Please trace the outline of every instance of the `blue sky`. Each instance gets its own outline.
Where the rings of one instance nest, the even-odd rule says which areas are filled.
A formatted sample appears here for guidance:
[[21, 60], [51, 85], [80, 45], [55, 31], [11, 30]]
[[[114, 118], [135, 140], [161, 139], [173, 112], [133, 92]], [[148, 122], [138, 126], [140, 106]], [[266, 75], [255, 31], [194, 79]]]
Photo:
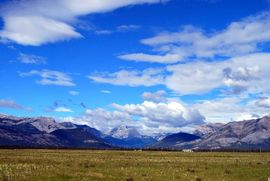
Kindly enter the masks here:
[[166, 1], [152, 0], [106, 0], [102, 1], [30, 0], [0, 1], [0, 80], [1, 84], [0, 99], [0, 113], [21, 116], [50, 116], [62, 121], [66, 120], [89, 125], [105, 131], [121, 124], [125, 124], [136, 127], [146, 134], [162, 132], [174, 132], [208, 122], [226, 122], [252, 118], [269, 114], [270, 102], [270, 77], [267, 73], [270, 68], [270, 55], [269, 50], [270, 28], [269, 0], [170, 0]]

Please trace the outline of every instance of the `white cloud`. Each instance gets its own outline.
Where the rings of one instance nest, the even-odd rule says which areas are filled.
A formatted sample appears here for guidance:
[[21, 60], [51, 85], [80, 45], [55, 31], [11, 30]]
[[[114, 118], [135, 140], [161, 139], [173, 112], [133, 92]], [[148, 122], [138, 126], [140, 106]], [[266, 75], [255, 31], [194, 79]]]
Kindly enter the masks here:
[[103, 29], [93, 28], [89, 30], [94, 31], [94, 34], [99, 35], [109, 35], [116, 32], [122, 32], [122, 33], [136, 30], [140, 28], [140, 26], [136, 25], [119, 25], [121, 26], [117, 26], [115, 30], [111, 30]]
[[248, 114], [247, 113], [243, 108], [243, 107], [238, 105], [239, 101], [240, 103], [239, 99], [235, 98], [216, 98], [218, 99], [208, 100], [202, 101], [194, 106], [195, 107], [204, 115], [205, 115], [207, 121], [216, 123], [217, 121], [218, 123], [220, 122], [224, 123], [225, 122], [231, 121], [240, 115], [238, 114], [240, 113]]
[[45, 64], [47, 63], [46, 58], [40, 56], [27, 54], [20, 53], [18, 57], [18, 59], [21, 63], [28, 64]]
[[4, 28], [0, 32], [1, 41], [12, 41], [24, 45], [29, 45], [38, 46], [43, 44], [72, 39], [73, 38], [81, 38], [82, 36], [73, 26], [80, 16], [95, 13], [102, 13], [114, 10], [115, 9], [131, 5], [150, 3], [159, 3], [160, 0], [104, 0], [102, 1], [96, 0], [37, 0], [33, 1], [24, 0], [12, 1], [3, 5], [2, 4], [0, 15], [3, 19], [4, 23]]
[[69, 91], [69, 94], [73, 96], [79, 95], [81, 93], [77, 91]]
[[114, 85], [120, 85], [124, 86], [127, 85], [132, 87], [141, 86], [152, 86], [161, 84], [164, 80], [164, 78], [162, 74], [160, 74], [164, 71], [161, 69], [154, 69], [150, 68], [142, 71], [128, 70], [122, 70], [118, 72], [112, 73], [101, 73], [93, 75], [88, 76], [89, 79], [95, 82], [102, 83], [108, 83]]
[[216, 98], [216, 99], [200, 101], [200, 102], [194, 105], [194, 108], [198, 109], [206, 118], [207, 122], [218, 123], [223, 122], [221, 123], [226, 123], [232, 121], [239, 121], [258, 118], [258, 117], [262, 117], [269, 114], [269, 108], [261, 107], [257, 106], [257, 102], [256, 98], [252, 98], [248, 97], [247, 98], [233, 97], [224, 97], [222, 98]]
[[264, 97], [260, 98], [258, 101], [257, 99], [256, 105], [260, 107], [269, 108], [270, 108], [270, 97]]
[[114, 107], [119, 110], [127, 113], [134, 116], [139, 116], [139, 117], [146, 122], [155, 123], [161, 123], [165, 125], [169, 125], [175, 127], [182, 127], [191, 124], [199, 124], [203, 123], [204, 117], [196, 110], [189, 108], [186, 107], [178, 102], [172, 102], [164, 103], [162, 102], [158, 103], [147, 101], [145, 101], [141, 104], [127, 104], [125, 105], [113, 104], [113, 108]]
[[113, 73], [91, 75], [89, 78], [95, 82], [113, 84], [113, 85], [140, 86], [148, 86], [163, 85], [177, 93], [182, 95], [197, 94], [203, 94], [218, 88], [224, 90], [226, 94], [252, 93], [265, 92], [270, 92], [270, 86], [268, 83], [270, 80], [269, 72], [270, 68], [270, 53], [256, 53], [243, 56], [236, 57], [222, 61], [205, 61], [187, 62], [182, 64], [168, 65], [165, 69], [151, 69], [149, 68], [142, 71], [130, 70], [123, 70]]
[[129, 123], [131, 120], [131, 116], [126, 113], [118, 111], [108, 111], [104, 109], [100, 108], [96, 109], [87, 109], [82, 117], [71, 117], [65, 118], [66, 121], [70, 121], [74, 123], [80, 124], [84, 124], [89, 125], [89, 126], [105, 132], [110, 130], [124, 123]]
[[131, 25], [121, 25], [116, 28], [118, 30], [116, 31], [123, 32], [136, 30], [142, 28], [138, 25], [134, 25], [130, 24]]
[[19, 104], [13, 100], [7, 99], [0, 99], [0, 109], [1, 107], [3, 108], [7, 108], [20, 110], [24, 110], [30, 112], [31, 112], [34, 110], [30, 107], [26, 107]]
[[28, 16], [24, 17], [19, 15], [17, 16], [13, 15], [13, 16], [4, 17], [5, 24], [4, 29], [0, 32], [0, 36], [7, 39], [23, 45], [31, 45], [36, 46], [41, 45], [47, 43], [53, 43], [59, 41], [67, 40], [73, 38], [81, 38], [81, 35], [75, 31], [73, 27], [63, 22], [61, 22], [48, 18], [36, 16]]
[[33, 70], [29, 72], [23, 73], [18, 74], [22, 77], [33, 76], [38, 76], [42, 79], [37, 82], [38, 83], [42, 85], [49, 85], [66, 86], [75, 86], [75, 83], [73, 83], [72, 78], [68, 75], [62, 72], [50, 70], [46, 70], [47, 69], [43, 70], [39, 70], [41, 71], [35, 70]]
[[53, 110], [56, 112], [69, 113], [74, 112], [70, 109], [65, 107], [58, 107]]
[[176, 54], [157, 55], [152, 55], [141, 53], [136, 53], [134, 54], [130, 54], [122, 55], [118, 56], [119, 59], [131, 61], [143, 62], [156, 63], [163, 63], [165, 64], [170, 63], [174, 63], [179, 61], [183, 58], [180, 55]]
[[24, 109], [24, 107], [15, 102], [16, 101], [4, 99], [0, 99], [0, 107], [6, 108], [17, 109]]
[[101, 108], [95, 109], [87, 109], [84, 115], [80, 117], [73, 117], [65, 118], [66, 120], [71, 121], [78, 124], [86, 124], [90, 126], [100, 130], [106, 132], [118, 126], [123, 125], [127, 125], [136, 128], [143, 134], [150, 135], [164, 133], [171, 133], [178, 132], [191, 126], [204, 123], [204, 118], [197, 110], [190, 107], [184, 106], [182, 103], [174, 101], [162, 102], [157, 102], [145, 101], [140, 104], [125, 104], [127, 105], [112, 104], [113, 110], [109, 111]]
[[99, 92], [106, 94], [111, 94], [112, 92], [108, 90], [102, 90]]
[[128, 54], [120, 56], [121, 59], [128, 60], [162, 63], [168, 64], [195, 58], [207, 58], [214, 59], [217, 57], [228, 57], [239, 56], [260, 51], [260, 48], [263, 43], [269, 43], [270, 39], [270, 32], [268, 27], [270, 27], [270, 13], [262, 13], [258, 15], [248, 17], [240, 21], [231, 23], [226, 29], [212, 33], [207, 33], [200, 29], [190, 26], [184, 26], [179, 32], [163, 32], [153, 37], [141, 40], [142, 43], [151, 47], [153, 51], [157, 52], [156, 55], [152, 54], [138, 53]]
[[257, 119], [261, 117], [260, 115], [254, 114], [242, 114], [244, 113], [241, 114], [240, 112], [239, 116], [234, 119], [236, 121], [241, 121], [246, 120]]
[[112, 31], [108, 30], [97, 30], [96, 29], [95, 34], [100, 35], [107, 35], [112, 34]]
[[168, 66], [168, 70], [172, 74], [167, 77], [165, 85], [169, 88], [181, 94], [199, 94], [203, 93], [208, 92], [216, 88], [223, 88], [230, 93], [236, 93], [249, 92], [253, 93], [260, 92], [270, 92], [270, 85], [266, 83], [270, 81], [270, 77], [268, 76], [270, 67], [270, 54], [266, 53], [258, 53], [244, 56], [236, 57], [225, 61], [215, 62], [198, 62], [190, 63]]
[[166, 93], [164, 90], [160, 90], [156, 92], [144, 92], [142, 95], [143, 99], [147, 101], [158, 102], [166, 102], [167, 100], [167, 98], [163, 97], [167, 94]]
[[164, 83], [169, 89], [173, 90], [178, 93], [183, 94], [201, 94], [209, 91], [222, 85], [223, 75], [222, 69], [219, 65], [218, 63], [200, 62], [193, 62], [195, 63], [177, 64], [179, 65], [168, 66], [167, 68], [168, 70], [171, 74], [166, 77], [166, 82]]

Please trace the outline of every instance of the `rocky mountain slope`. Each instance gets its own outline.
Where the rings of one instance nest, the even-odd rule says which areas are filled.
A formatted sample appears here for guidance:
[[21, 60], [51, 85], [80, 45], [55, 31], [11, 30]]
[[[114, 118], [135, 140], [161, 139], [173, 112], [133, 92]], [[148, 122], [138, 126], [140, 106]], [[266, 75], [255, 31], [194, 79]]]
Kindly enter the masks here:
[[110, 148], [111, 146], [101, 139], [97, 137], [97, 131], [92, 128], [88, 128], [70, 123], [58, 123], [54, 120], [50, 118], [41, 117], [33, 118], [20, 118], [12, 116], [0, 115], [0, 146], [29, 147], [65, 147], [74, 148], [78, 147], [82, 148]]
[[[258, 119], [248, 120], [237, 122], [231, 122], [227, 124], [208, 127], [204, 125], [203, 129], [200, 128], [199, 131], [195, 131], [196, 135], [189, 134], [185, 136], [187, 136], [194, 139], [182, 139], [182, 133], [171, 135], [158, 142], [151, 147], [154, 148], [160, 148], [185, 149], [202, 149], [211, 150], [216, 149], [227, 150], [225, 149], [234, 150], [232, 149], [241, 150], [270, 150], [270, 117], [268, 116]], [[193, 137], [197, 135], [198, 138]], [[201, 135], [201, 138], [198, 136]]]
[[141, 135], [135, 128], [125, 126], [121, 126], [110, 131], [111, 132], [107, 135], [97, 130], [86, 125], [79, 125], [68, 122], [64, 122], [58, 123], [54, 119], [50, 118], [42, 117], [31, 118], [17, 117], [5, 115], [0, 115], [0, 146], [7, 146], [30, 147], [58, 147], [91, 148], [113, 148], [111, 147], [120, 148], [144, 148], [156, 142], [156, 140], [151, 137]]
[[259, 149], [270, 149], [270, 117], [267, 116], [262, 118], [244, 121], [236, 122], [232, 122], [225, 125], [219, 128], [219, 129], [203, 139], [200, 143], [196, 145], [198, 148], [203, 149]]
[[142, 135], [134, 128], [123, 125], [122, 126], [115, 128], [110, 131], [107, 136], [104, 137], [105, 140], [112, 145], [117, 147], [130, 148], [145, 148], [157, 142], [157, 140], [151, 137]]
[[217, 131], [220, 127], [224, 125], [225, 124], [219, 123], [206, 123], [208, 124], [204, 124], [197, 127], [196, 130], [191, 134], [199, 135], [197, 136], [203, 137]]
[[139, 148], [182, 149], [226, 149], [249, 150], [270, 150], [270, 117], [268, 116], [259, 119], [255, 119], [237, 122], [233, 122], [226, 124], [215, 124], [201, 125], [193, 134], [183, 133], [171, 134], [158, 141], [152, 137], [141, 135], [135, 128], [126, 126], [121, 126], [110, 131], [109, 134], [104, 134], [97, 130], [86, 125], [78, 125], [71, 123], [58, 123], [53, 119], [44, 117], [28, 118], [22, 118], [0, 114], [0, 146], [27, 147], [44, 147], [87, 148], [98, 148], [102, 149], [113, 148]]
[[166, 149], [177, 149], [179, 146], [182, 149], [188, 148], [187, 143], [190, 142], [200, 139], [201, 137], [199, 136], [187, 133], [183, 133], [181, 132], [179, 133], [173, 134], [166, 137], [160, 141], [152, 145], [151, 148], [159, 149], [157, 148]]

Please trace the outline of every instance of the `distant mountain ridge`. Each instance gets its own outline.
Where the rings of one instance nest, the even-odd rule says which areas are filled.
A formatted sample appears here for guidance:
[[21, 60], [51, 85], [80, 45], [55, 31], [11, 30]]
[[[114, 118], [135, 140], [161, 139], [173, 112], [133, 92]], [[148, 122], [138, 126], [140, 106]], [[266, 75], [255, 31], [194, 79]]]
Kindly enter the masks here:
[[216, 131], [205, 138], [196, 146], [203, 149], [224, 149], [228, 148], [235, 149], [261, 149], [270, 150], [270, 116], [266, 116], [262, 118], [243, 121], [237, 122], [232, 122], [222, 126]]
[[[166, 137], [156, 143], [151, 146], [151, 148], [172, 149], [177, 149], [182, 143], [186, 144], [188, 142], [194, 141], [199, 139], [202, 137], [193, 134], [185, 133], [180, 132], [180, 133], [173, 134]], [[183, 150], [186, 147], [182, 147]]]
[[199, 130], [195, 130], [193, 134], [187, 134], [191, 139], [183, 139], [182, 133], [174, 134], [172, 139], [172, 135], [166, 137], [152, 146], [151, 148], [168, 148], [181, 150], [182, 149], [221, 150], [258, 150], [270, 150], [270, 116], [265, 116], [265, 117], [257, 119], [248, 120], [236, 122], [231, 122], [227, 124], [213, 125], [212, 124], [210, 128], [205, 125], [203, 127], [203, 133], [201, 130], [202, 127], [199, 127]]
[[157, 142], [157, 140], [149, 136], [145, 136], [140, 134], [135, 128], [124, 125], [122, 125], [118, 127], [113, 129], [109, 132], [107, 136], [104, 137], [105, 140], [112, 145], [117, 147], [130, 148], [144, 148], [149, 146]]
[[140, 133], [134, 128], [126, 126], [127, 125], [122, 125], [120, 126], [115, 128], [111, 130], [108, 134], [109, 136], [120, 139], [124, 139], [139, 138], [141, 137]]
[[109, 135], [104, 134], [98, 130], [97, 130], [86, 125], [79, 125], [72, 123], [68, 122], [64, 122], [58, 123], [54, 119], [45, 117], [36, 117], [32, 118], [3, 115], [0, 114], [0, 146], [37, 147], [50, 147], [85, 148], [132, 148], [144, 148], [156, 142], [156, 140], [151, 137], [143, 136], [134, 128], [122, 125], [122, 126], [115, 128], [111, 130]]
[[111, 146], [101, 139], [100, 139], [93, 133], [97, 133], [98, 131], [93, 129], [91, 133], [91, 128], [88, 130], [82, 126], [77, 125], [72, 123], [58, 123], [53, 119], [44, 117], [28, 118], [20, 118], [12, 116], [0, 115], [0, 146], [28, 147], [54, 147], [77, 148], [75, 147], [84, 148], [111, 148]]
[[242, 121], [238, 122], [231, 122], [227, 124], [208, 124], [199, 126], [193, 133], [181, 133], [170, 134], [159, 140], [160, 136], [156, 138], [142, 135], [133, 127], [123, 125], [113, 129], [107, 135], [94, 128], [92, 128], [86, 125], [79, 125], [69, 122], [57, 123], [54, 119], [45, 117], [28, 118], [3, 115], [0, 114], [0, 146], [23, 147], [30, 147], [45, 148], [49, 147], [56, 148], [93, 148], [100, 149], [123, 148], [173, 149], [179, 150], [184, 149], [203, 149], [207, 150], [220, 149], [255, 150], [255, 149], [270, 150], [270, 117], [266, 116], [262, 118]]
[[205, 136], [217, 131], [220, 127], [224, 125], [225, 124], [219, 123], [206, 123], [208, 124], [204, 124], [197, 127], [195, 131], [194, 130], [192, 134], [194, 134], [201, 137]]

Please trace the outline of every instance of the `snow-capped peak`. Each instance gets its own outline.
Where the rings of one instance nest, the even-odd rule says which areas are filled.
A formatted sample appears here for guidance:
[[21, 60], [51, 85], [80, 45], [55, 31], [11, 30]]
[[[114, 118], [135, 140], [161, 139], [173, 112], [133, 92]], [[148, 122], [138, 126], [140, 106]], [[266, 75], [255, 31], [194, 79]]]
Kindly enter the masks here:
[[141, 136], [140, 134], [135, 128], [129, 127], [125, 125], [122, 125], [118, 127], [113, 129], [109, 132], [109, 135], [115, 138], [121, 139], [134, 138], [140, 138]]

